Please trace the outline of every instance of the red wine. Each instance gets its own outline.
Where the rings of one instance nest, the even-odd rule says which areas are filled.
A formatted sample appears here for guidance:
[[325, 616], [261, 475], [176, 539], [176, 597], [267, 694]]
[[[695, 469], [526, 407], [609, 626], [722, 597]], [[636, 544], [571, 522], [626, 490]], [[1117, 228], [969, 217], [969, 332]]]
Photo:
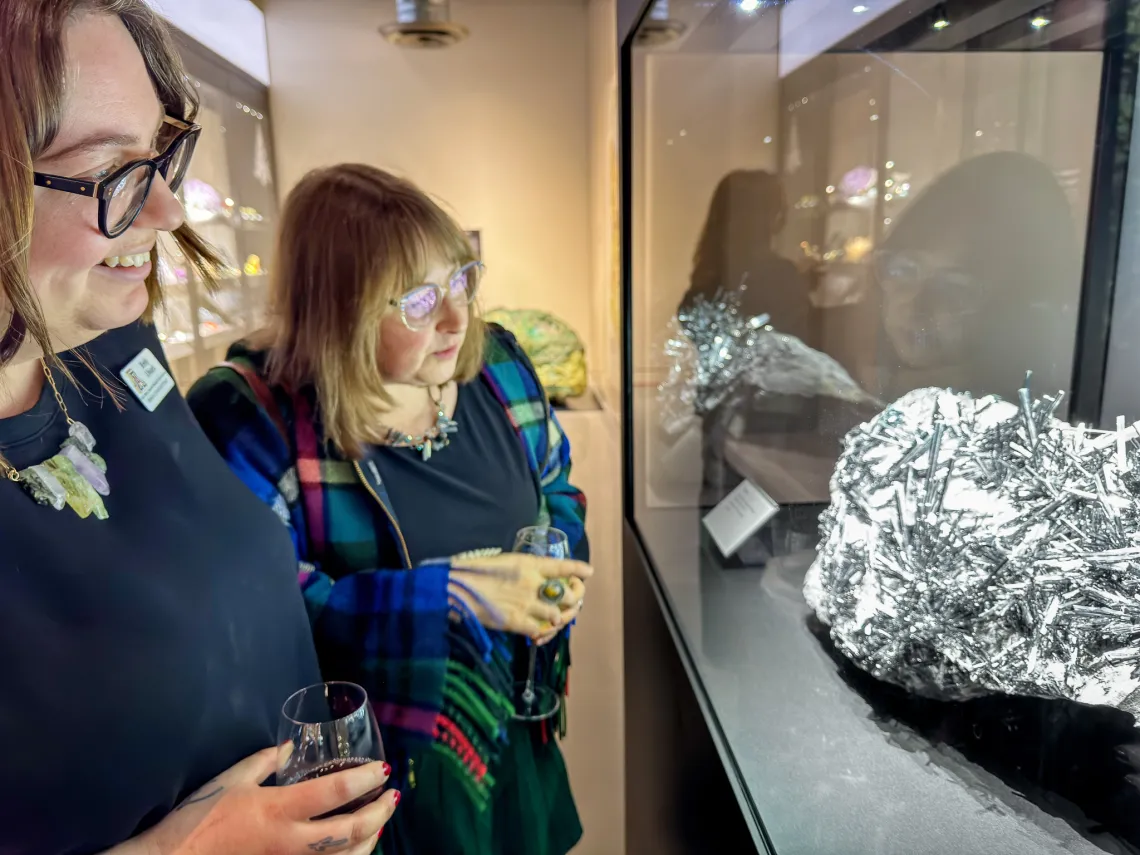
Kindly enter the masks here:
[[[287, 784], [294, 784], [317, 779], [332, 774], [368, 764], [375, 761], [365, 758], [341, 758], [326, 762], [316, 767], [307, 770], [288, 778]], [[381, 786], [359, 797], [340, 807], [311, 819], [319, 820], [353, 813], [378, 799], [386, 788]]]

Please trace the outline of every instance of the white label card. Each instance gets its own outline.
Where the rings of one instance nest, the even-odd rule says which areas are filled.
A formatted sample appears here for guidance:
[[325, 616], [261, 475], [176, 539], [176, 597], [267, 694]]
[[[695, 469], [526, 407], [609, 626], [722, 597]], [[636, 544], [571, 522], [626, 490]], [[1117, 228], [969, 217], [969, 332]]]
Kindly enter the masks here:
[[781, 506], [750, 480], [745, 479], [704, 517], [703, 524], [724, 556], [731, 557], [749, 538], [779, 512]]
[[175, 383], [172, 377], [149, 349], [143, 349], [119, 374], [126, 385], [148, 411], [153, 412], [174, 387]]

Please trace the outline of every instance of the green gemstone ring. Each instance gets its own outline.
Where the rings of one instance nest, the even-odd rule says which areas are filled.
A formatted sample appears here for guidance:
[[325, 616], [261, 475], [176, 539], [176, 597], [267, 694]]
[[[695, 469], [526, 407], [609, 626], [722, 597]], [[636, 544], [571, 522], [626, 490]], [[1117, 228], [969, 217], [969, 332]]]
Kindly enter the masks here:
[[566, 585], [561, 579], [551, 579], [544, 583], [538, 592], [541, 599], [553, 605], [559, 605], [566, 595]]

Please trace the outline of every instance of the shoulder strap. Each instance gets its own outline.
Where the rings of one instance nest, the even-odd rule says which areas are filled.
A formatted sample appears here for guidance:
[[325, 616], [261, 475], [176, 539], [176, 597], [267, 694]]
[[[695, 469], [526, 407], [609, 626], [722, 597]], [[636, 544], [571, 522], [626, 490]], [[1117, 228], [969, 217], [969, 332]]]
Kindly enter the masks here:
[[287, 448], [292, 447], [289, 433], [274, 395], [265, 380], [251, 368], [238, 362], [224, 361], [218, 367], [226, 368], [235, 372], [245, 381], [257, 398], [262, 408], [271, 419], [281, 436]]

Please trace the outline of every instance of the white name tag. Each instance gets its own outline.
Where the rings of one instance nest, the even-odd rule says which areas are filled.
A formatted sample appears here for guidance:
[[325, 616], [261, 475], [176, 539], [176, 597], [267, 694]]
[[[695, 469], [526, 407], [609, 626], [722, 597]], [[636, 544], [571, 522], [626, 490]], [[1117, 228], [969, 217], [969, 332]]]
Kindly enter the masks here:
[[750, 480], [746, 479], [731, 492], [704, 517], [703, 524], [724, 556], [729, 558], [759, 529], [778, 513], [780, 506]]
[[153, 412], [174, 387], [175, 383], [172, 377], [149, 349], [143, 349], [119, 374], [126, 385], [148, 411]]

